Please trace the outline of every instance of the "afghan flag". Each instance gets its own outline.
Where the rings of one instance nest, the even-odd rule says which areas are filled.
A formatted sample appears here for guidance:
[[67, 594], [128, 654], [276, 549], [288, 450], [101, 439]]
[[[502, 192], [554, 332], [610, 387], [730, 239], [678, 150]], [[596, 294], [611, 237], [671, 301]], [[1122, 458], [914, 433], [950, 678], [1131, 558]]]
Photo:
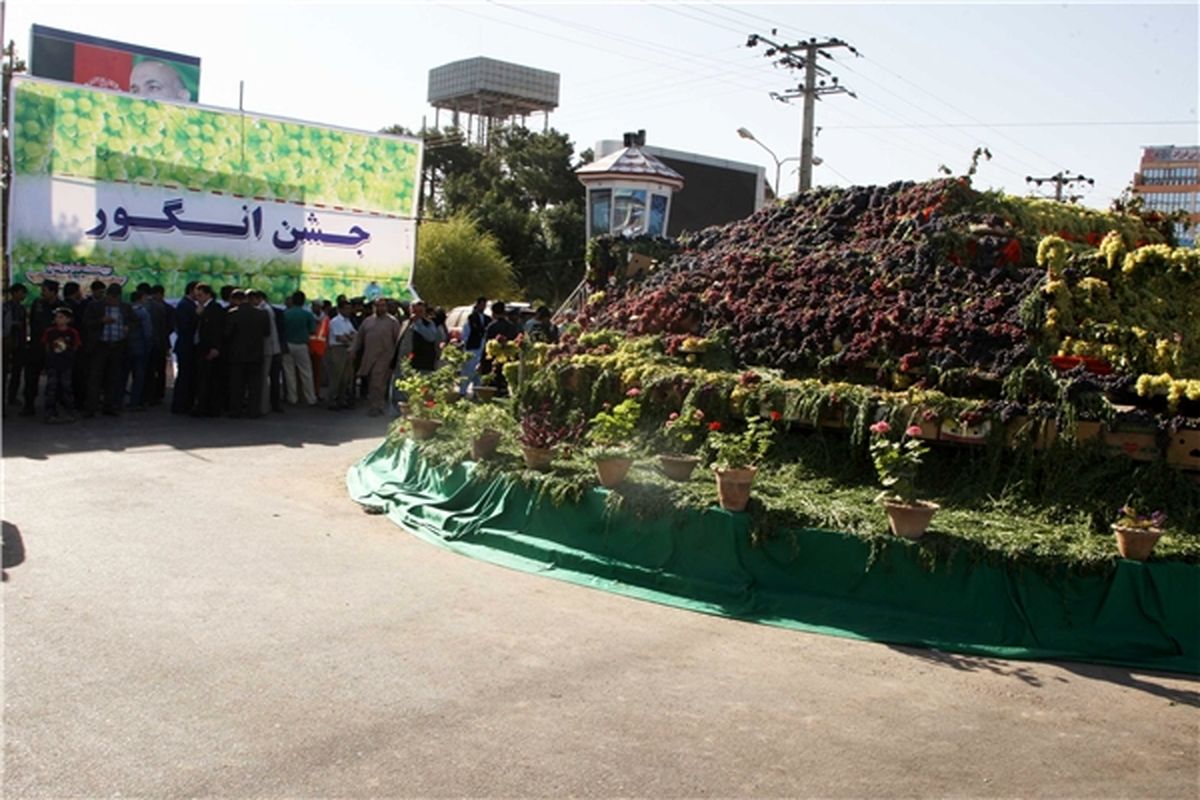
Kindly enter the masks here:
[[33, 25], [30, 71], [34, 76], [114, 90], [129, 91], [157, 99], [197, 101], [200, 70], [199, 58]]

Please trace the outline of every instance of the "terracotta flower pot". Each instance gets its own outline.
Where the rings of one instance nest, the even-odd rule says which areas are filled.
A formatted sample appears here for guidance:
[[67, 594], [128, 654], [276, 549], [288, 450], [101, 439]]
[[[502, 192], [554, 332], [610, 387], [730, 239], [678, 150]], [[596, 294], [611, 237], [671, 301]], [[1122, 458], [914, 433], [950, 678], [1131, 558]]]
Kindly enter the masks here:
[[756, 467], [736, 469], [714, 469], [717, 484], [720, 508], [731, 511], [743, 511], [748, 503], [752, 484], [757, 471]]
[[444, 402], [451, 404], [459, 402], [462, 396], [460, 394], [457, 390], [448, 390], [443, 393]]
[[413, 418], [409, 420], [413, 430], [413, 438], [420, 440], [426, 440], [433, 437], [442, 424], [441, 420], [437, 420], [418, 418]]
[[699, 462], [699, 458], [695, 456], [666, 454], [659, 454], [660, 467], [669, 479], [677, 481], [688, 481]]
[[633, 462], [632, 458], [615, 457], [596, 460], [595, 464], [600, 484], [606, 488], [612, 489], [619, 485], [626, 477]]
[[480, 385], [473, 388], [473, 393], [476, 399], [481, 402], [491, 402], [494, 398], [498, 390], [495, 386]]
[[917, 501], [913, 504], [907, 504], [898, 500], [885, 498], [880, 501], [888, 516], [890, 528], [895, 535], [915, 540], [921, 538], [927, 530], [933, 516], [940, 508], [938, 504], [925, 501]]
[[1162, 530], [1155, 528], [1135, 528], [1112, 524], [1120, 555], [1124, 558], [1132, 560], [1143, 561], [1148, 558], [1162, 534]]
[[473, 459], [478, 461], [491, 457], [495, 452], [501, 439], [501, 434], [493, 430], [486, 430], [473, 439], [471, 445], [471, 451]]
[[538, 448], [526, 446], [522, 446], [523, 457], [527, 467], [540, 471], [547, 471], [550, 467], [556, 452], [551, 448]]

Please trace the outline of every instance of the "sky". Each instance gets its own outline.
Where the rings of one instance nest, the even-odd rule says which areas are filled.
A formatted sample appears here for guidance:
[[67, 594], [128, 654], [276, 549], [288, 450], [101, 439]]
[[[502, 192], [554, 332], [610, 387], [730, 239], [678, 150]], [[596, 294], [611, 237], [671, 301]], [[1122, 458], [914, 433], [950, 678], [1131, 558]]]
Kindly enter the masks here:
[[[134, 4], [9, 0], [3, 35], [27, 56], [30, 25], [36, 23], [201, 57], [201, 103], [237, 108], [240, 81], [244, 81], [246, 110], [371, 131], [396, 123], [415, 129], [434, 116], [425, 96], [431, 67], [481, 55], [560, 73], [560, 104], [549, 123], [572, 138], [578, 152], [628, 131], [646, 129], [648, 144], [765, 166], [772, 182], [776, 164], [764, 149], [736, 133], [744, 126], [780, 160], [800, 153], [801, 106], [773, 101], [769, 94], [796, 87], [803, 75], [775, 67], [760, 48], [745, 47], [753, 32], [787, 43], [812, 36], [845, 40], [862, 55], [838, 48], [820, 63], [858, 96], [836, 95], [817, 102], [814, 185], [865, 185], [934, 178], [940, 165], [965, 173], [975, 147], [986, 146], [994, 157], [980, 164], [975, 186], [1028, 195], [1026, 176], [1049, 176], [1065, 169], [1095, 179], [1081, 202], [1103, 208], [1131, 181], [1144, 145], [1198, 145], [1197, 108], [1200, 91], [1200, 17], [1197, 3], [1155, 4], [1010, 3], [864, 4], [692, 2], [563, 3], [496, 0], [456, 3], [152, 2]], [[783, 191], [796, 189], [795, 159], [783, 165]]]

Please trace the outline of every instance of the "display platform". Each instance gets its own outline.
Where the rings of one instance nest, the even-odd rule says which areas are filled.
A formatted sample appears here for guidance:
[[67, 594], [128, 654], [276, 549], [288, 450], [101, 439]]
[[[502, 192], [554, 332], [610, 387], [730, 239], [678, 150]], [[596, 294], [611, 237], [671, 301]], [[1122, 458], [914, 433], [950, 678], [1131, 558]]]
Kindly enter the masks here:
[[382, 506], [394, 523], [432, 543], [487, 562], [686, 609], [811, 632], [999, 658], [1073, 660], [1200, 675], [1200, 565], [1166, 561], [1144, 563], [1121, 560], [1102, 574], [984, 559], [964, 551], [939, 559], [922, 558], [922, 543], [890, 538], [872, 540], [833, 531], [803, 529], [787, 531], [761, 543], [752, 543], [747, 515], [719, 510], [679, 511], [648, 520], [609, 510], [604, 489], [591, 490], [578, 504], [553, 505], [516, 480], [471, 481], [473, 463], [438, 469], [424, 462], [410, 441], [396, 448], [384, 443], [347, 472], [349, 495], [359, 503]]

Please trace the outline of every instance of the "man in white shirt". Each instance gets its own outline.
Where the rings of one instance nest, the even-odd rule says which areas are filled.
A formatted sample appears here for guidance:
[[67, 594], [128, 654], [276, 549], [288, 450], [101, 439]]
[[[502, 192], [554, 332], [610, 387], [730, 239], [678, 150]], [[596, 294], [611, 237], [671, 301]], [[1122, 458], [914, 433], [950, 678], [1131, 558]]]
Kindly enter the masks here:
[[343, 298], [339, 298], [337, 313], [329, 322], [326, 358], [329, 381], [329, 410], [339, 410], [353, 408], [353, 366], [349, 354], [353, 348], [356, 331], [350, 317], [350, 303]]

